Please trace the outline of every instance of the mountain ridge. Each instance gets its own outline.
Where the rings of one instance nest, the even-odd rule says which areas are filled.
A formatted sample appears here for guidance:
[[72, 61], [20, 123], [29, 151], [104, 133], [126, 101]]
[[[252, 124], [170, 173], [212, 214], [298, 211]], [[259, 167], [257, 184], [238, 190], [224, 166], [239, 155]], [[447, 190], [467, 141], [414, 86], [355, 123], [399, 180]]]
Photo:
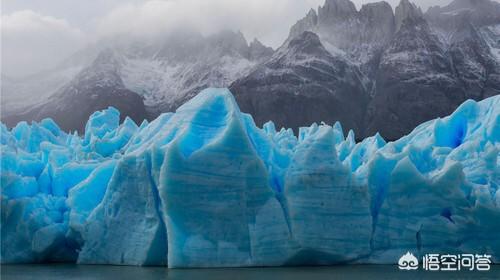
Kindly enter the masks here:
[[[163, 112], [174, 111], [205, 87], [230, 87], [242, 108], [255, 116], [259, 125], [268, 120], [274, 120], [278, 125], [295, 128], [319, 121], [334, 122], [338, 120], [345, 124], [345, 132], [353, 128], [358, 136], [364, 137], [380, 132], [385, 138], [394, 139], [412, 130], [418, 123], [448, 114], [468, 97], [478, 100], [500, 93], [500, 4], [489, 0], [456, 0], [444, 7], [434, 7], [425, 12], [408, 0], [404, 0], [394, 9], [384, 1], [364, 5], [358, 10], [350, 0], [326, 0], [324, 5], [310, 10], [290, 28], [289, 36], [277, 51], [265, 46], [257, 40], [248, 43], [241, 32], [223, 31], [205, 37], [193, 30], [181, 30], [152, 42], [129, 42], [123, 38], [110, 48], [117, 54], [116, 69], [108, 71], [117, 75], [115, 81], [122, 80], [117, 89], [125, 88], [131, 96], [139, 96], [143, 104], [137, 100], [138, 116], [151, 119]], [[89, 64], [78, 60], [72, 64], [74, 71], [57, 70], [52, 77], [45, 78], [47, 86], [41, 88], [38, 81], [27, 82], [24, 91], [14, 80], [2, 85], [2, 90], [7, 92], [2, 104], [2, 121], [13, 126], [15, 121], [51, 117], [51, 110], [43, 108], [49, 99], [61, 108], [74, 108], [70, 92], [64, 93], [70, 84], [79, 85], [83, 89], [92, 87], [81, 80], [82, 75], [70, 73], [100, 71]], [[107, 50], [97, 48], [84, 55], [100, 60], [98, 54]], [[32, 104], [25, 104], [30, 92], [41, 96]], [[94, 112], [103, 107], [95, 104]], [[81, 126], [67, 128], [82, 130]], [[104, 105], [113, 105], [113, 99]], [[82, 124], [86, 118], [74, 123]], [[30, 115], [26, 111], [39, 112]], [[309, 46], [312, 53], [306, 53]], [[16, 92], [23, 92], [16, 98]]]

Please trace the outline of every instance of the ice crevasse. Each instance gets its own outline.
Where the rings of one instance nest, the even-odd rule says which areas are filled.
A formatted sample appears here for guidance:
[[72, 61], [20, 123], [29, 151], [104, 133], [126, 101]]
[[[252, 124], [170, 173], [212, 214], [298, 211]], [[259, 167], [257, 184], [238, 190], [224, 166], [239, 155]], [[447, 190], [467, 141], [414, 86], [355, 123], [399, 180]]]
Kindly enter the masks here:
[[12, 129], [1, 127], [1, 263], [60, 261], [86, 264], [161, 265], [173, 267], [279, 266], [284, 265], [352, 263], [395, 263], [407, 250], [419, 256], [428, 253], [471, 253], [490, 254], [494, 262], [500, 262], [500, 95], [478, 102], [466, 101], [451, 116], [423, 123], [407, 136], [389, 144], [377, 134], [357, 144], [351, 130], [346, 137], [339, 122], [331, 126], [322, 124], [300, 129], [297, 138], [291, 130], [277, 130], [271, 122], [258, 129], [251, 116], [241, 112], [228, 89], [207, 89], [173, 113], [163, 114], [150, 123], [145, 121], [139, 126], [127, 117], [121, 124], [118, 110], [111, 108], [94, 113], [87, 123], [84, 135], [64, 133], [51, 119], [30, 123], [22, 122]]

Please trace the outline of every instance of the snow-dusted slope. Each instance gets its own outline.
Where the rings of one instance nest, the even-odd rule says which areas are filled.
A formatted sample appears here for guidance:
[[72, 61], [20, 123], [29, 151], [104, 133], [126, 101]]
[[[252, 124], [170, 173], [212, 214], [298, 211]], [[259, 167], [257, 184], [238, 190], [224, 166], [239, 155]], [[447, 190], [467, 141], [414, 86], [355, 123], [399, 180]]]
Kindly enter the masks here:
[[1, 104], [2, 108], [2, 115], [9, 114], [25, 110], [30, 107], [38, 105], [42, 103], [55, 92], [70, 81], [83, 69], [83, 65], [75, 65], [73, 66], [57, 68], [55, 70], [49, 71], [25, 78], [11, 78], [2, 76], [1, 90], [2, 92]]
[[2, 74], [1, 81], [1, 110], [2, 118], [20, 114], [43, 104], [60, 89], [71, 82], [78, 74], [91, 65], [96, 58], [102, 48], [104, 48], [104, 44], [94, 44], [76, 52], [72, 55], [53, 68], [36, 74], [25, 77], [7, 77]]
[[487, 26], [482, 28], [481, 31], [483, 37], [486, 41], [488, 45], [490, 48], [491, 52], [497, 61], [500, 62], [500, 39], [499, 41], [500, 35], [500, 24], [495, 24], [497, 25]]
[[206, 37], [202, 36], [196, 33], [180, 34], [171, 35], [165, 42], [152, 52], [139, 55], [134, 52], [127, 51], [122, 53], [120, 73], [126, 87], [144, 97], [146, 106], [153, 115], [167, 111], [173, 111], [196, 94], [203, 88], [228, 86], [231, 82], [249, 73], [250, 69], [257, 63], [266, 59], [273, 53], [272, 49], [266, 47], [256, 40], [249, 44], [240, 32], [225, 31]]
[[[270, 48], [266, 47], [256, 40], [248, 44], [241, 32], [224, 31], [205, 37], [193, 31], [182, 30], [168, 35], [166, 37], [138, 43], [134, 38], [115, 40], [118, 42], [105, 42], [106, 48], [92, 48], [96, 56], [85, 68], [81, 62], [76, 68], [63, 67], [52, 76], [45, 74], [42, 78], [48, 81], [49, 86], [44, 87], [41, 80], [31, 80], [27, 83], [6, 83], [1, 86], [6, 89], [3, 94], [2, 108], [10, 108], [2, 111], [2, 119], [8, 126], [22, 120], [39, 120], [46, 117], [52, 117], [62, 124], [63, 129], [76, 129], [81, 130], [90, 113], [108, 106], [123, 107], [119, 109], [127, 115], [143, 118], [153, 118], [162, 112], [173, 111], [200, 91], [207, 87], [226, 87], [233, 81], [247, 74], [255, 64], [268, 58], [274, 51]], [[74, 106], [82, 106], [87, 109], [82, 116], [73, 112]], [[70, 119], [77, 115], [79, 119], [63, 120], [66, 114]], [[15, 87], [29, 87], [25, 92]], [[125, 100], [131, 101], [130, 108], [125, 104]], [[126, 94], [127, 98], [117, 93]]]
[[311, 32], [304, 32], [278, 49], [271, 59], [255, 68], [252, 73], [232, 84], [231, 89], [243, 111], [252, 114], [259, 126], [271, 118], [279, 127], [289, 126], [295, 129], [319, 120], [332, 123], [338, 120], [342, 121], [346, 129], [353, 129], [359, 132], [362, 128], [360, 122], [363, 118], [368, 98], [362, 74], [358, 66], [354, 65], [346, 58], [329, 53], [316, 34]]

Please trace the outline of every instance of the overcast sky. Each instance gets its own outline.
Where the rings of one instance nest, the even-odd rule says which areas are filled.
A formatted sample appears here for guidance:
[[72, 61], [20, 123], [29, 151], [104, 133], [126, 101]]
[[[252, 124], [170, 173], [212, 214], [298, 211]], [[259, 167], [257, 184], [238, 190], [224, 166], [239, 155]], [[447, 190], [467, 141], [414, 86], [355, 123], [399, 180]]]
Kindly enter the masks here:
[[[222, 29], [241, 30], [248, 41], [257, 38], [265, 44], [276, 48], [281, 44], [288, 34], [290, 26], [304, 16], [310, 8], [316, 8], [324, 3], [324, 0], [141, 0], [2, 0], [1, 19], [2, 70], [4, 75], [17, 76], [35, 73], [54, 66], [58, 62], [97, 39], [119, 33], [153, 35], [174, 26], [180, 22], [189, 22], [206, 34]], [[414, 0], [425, 9], [431, 5], [446, 4], [452, 0]], [[374, 2], [374, 0], [354, 0], [359, 9], [363, 3]], [[386, 0], [394, 7], [400, 0]]]

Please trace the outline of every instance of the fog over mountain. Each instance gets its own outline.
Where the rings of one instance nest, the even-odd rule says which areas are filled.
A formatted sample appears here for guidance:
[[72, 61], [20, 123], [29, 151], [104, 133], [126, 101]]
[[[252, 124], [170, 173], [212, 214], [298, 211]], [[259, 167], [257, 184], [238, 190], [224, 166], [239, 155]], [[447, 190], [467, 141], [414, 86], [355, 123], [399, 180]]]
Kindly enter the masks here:
[[[446, 5], [425, 10], [408, 0], [401, 0], [392, 6], [387, 2], [357, 3], [346, 0], [297, 1], [293, 0], [264, 1], [188, 0], [180, 1], [136, 1], [117, 6], [111, 3], [94, 18], [67, 20], [40, 15], [32, 11], [18, 11], [2, 16], [2, 74], [2, 121], [10, 126], [24, 120], [29, 121], [52, 117], [66, 130], [83, 130], [89, 114], [112, 105], [122, 111], [122, 117], [131, 116], [136, 122], [157, 117], [160, 113], [173, 111], [206, 87], [230, 87], [243, 111], [253, 115], [258, 125], [272, 119], [278, 127], [296, 128], [316, 122], [341, 122], [346, 133], [351, 128], [360, 138], [379, 132], [388, 139], [395, 139], [407, 133], [422, 122], [451, 113], [459, 104], [469, 98], [480, 100], [500, 93], [500, 3], [488, 0], [456, 0]], [[61, 4], [59, 14], [67, 4]], [[50, 30], [58, 30], [51, 37]]]
[[[128, 0], [124, 1], [114, 0], [102, 1], [98, 0], [80, 1], [53, 0], [49, 1], [31, 0], [4, 0], [2, 4], [1, 18], [2, 40], [2, 73], [8, 76], [22, 76], [35, 73], [52, 68], [63, 59], [74, 53], [76, 49], [81, 49], [103, 38], [122, 33], [155, 36], [179, 25], [193, 25], [206, 35], [224, 29], [242, 32], [248, 40], [257, 38], [266, 45], [276, 48], [287, 38], [289, 27], [302, 17], [304, 12], [323, 4], [323, 0], [255, 0], [251, 1], [237, 0], [210, 0], [206, 1], [192, 0]], [[420, 5], [424, 11], [430, 6], [448, 4], [452, 0], [416, 0], [416, 4]], [[352, 2], [360, 9], [362, 5], [376, 0], [356, 0]], [[387, 0], [394, 7], [398, 4], [399, 0]]]

